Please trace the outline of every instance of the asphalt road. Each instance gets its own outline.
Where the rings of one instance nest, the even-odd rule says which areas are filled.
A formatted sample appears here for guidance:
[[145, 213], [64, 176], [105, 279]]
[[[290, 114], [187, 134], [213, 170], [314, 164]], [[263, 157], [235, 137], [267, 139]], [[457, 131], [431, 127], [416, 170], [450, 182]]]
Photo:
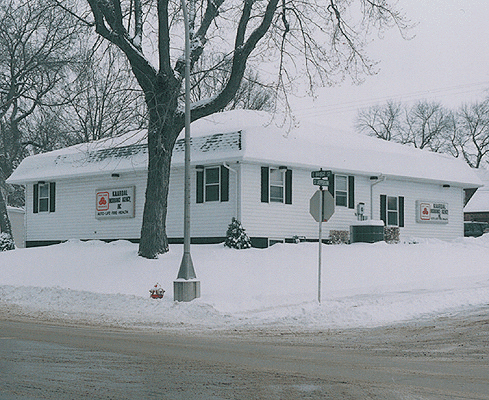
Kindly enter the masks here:
[[0, 320], [0, 400], [35, 399], [251, 399], [414, 399], [489, 399], [489, 307], [458, 315], [447, 316], [424, 322], [373, 329], [318, 332], [289, 332], [270, 329], [259, 331], [217, 333], [200, 336], [173, 332], [140, 331], [88, 326], [66, 326], [61, 323], [52, 324], [33, 321]]

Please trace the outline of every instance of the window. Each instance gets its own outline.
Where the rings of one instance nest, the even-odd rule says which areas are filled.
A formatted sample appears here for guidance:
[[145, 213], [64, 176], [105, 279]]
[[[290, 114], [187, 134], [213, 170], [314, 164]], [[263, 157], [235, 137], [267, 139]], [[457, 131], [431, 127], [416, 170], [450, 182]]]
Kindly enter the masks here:
[[269, 167], [261, 167], [261, 201], [267, 203], [279, 203], [292, 204], [292, 171], [286, 167], [273, 168]]
[[335, 199], [335, 206], [346, 207], [350, 209], [355, 209], [355, 177], [346, 175], [332, 174], [329, 178], [328, 190]]
[[278, 169], [274, 169], [270, 168], [270, 202], [277, 202], [284, 203], [284, 171]]
[[45, 184], [39, 184], [39, 200], [38, 198], [39, 206], [39, 212], [48, 212], [49, 210], [49, 184], [43, 183]]
[[398, 224], [398, 201], [397, 197], [388, 196], [387, 199], [387, 225], [393, 226], [397, 226]]
[[336, 175], [335, 178], [336, 178], [335, 187], [335, 202], [336, 206], [342, 206], [347, 207], [348, 205], [348, 177], [343, 175]]
[[222, 202], [229, 201], [229, 170], [224, 166], [217, 166], [207, 167], [199, 166], [197, 170], [197, 184], [196, 203], [213, 202]]
[[40, 182], [33, 185], [33, 213], [55, 212], [55, 200], [56, 186], [54, 182]]
[[393, 196], [381, 195], [380, 214], [381, 220], [383, 220], [386, 226], [395, 226], [404, 227], [404, 197], [400, 196]]
[[211, 168], [205, 168], [205, 202], [214, 201], [220, 201], [220, 167], [213, 167]]

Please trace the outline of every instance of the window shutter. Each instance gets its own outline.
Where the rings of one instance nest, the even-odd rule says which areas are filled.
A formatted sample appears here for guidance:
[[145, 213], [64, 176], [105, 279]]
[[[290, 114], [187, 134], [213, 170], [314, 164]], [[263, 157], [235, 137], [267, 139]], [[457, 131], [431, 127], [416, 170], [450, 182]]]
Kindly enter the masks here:
[[50, 195], [49, 202], [49, 211], [51, 212], [55, 212], [56, 196], [56, 184], [55, 182], [51, 182], [49, 185]]
[[335, 196], [335, 175], [333, 174], [331, 174], [329, 178], [329, 181], [328, 190], [334, 198]]
[[261, 202], [269, 202], [269, 168], [267, 167], [261, 167]]
[[221, 166], [221, 189], [220, 187], [221, 193], [221, 202], [225, 202], [229, 201], [229, 170], [225, 166]]
[[404, 227], [404, 197], [401, 197], [401, 195], [398, 199], [399, 204], [398, 202], [399, 220], [399, 227]]
[[204, 171], [197, 171], [196, 174], [196, 203], [203, 203], [204, 201]]
[[285, 204], [292, 204], [292, 170], [288, 169], [287, 168], [285, 175]]
[[354, 176], [349, 176], [348, 179], [348, 208], [353, 209], [355, 208], [354, 189]]
[[387, 217], [386, 213], [387, 203], [387, 196], [385, 195], [381, 195], [380, 198], [380, 218], [383, 222], [384, 220], [384, 225], [387, 225]]
[[38, 213], [39, 209], [38, 207], [39, 201], [39, 184], [34, 184], [33, 187], [33, 213]]

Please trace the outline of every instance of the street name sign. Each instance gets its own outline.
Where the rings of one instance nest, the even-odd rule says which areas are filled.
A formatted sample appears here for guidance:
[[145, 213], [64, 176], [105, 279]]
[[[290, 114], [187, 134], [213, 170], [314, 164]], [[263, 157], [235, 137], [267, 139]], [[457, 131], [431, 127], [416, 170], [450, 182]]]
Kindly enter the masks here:
[[318, 179], [324, 178], [328, 178], [333, 175], [331, 170], [322, 170], [322, 169], [318, 171], [312, 171], [311, 174], [311, 178], [320, 178]]
[[329, 186], [329, 179], [326, 179], [320, 178], [318, 179], [313, 179], [313, 185], [320, 186]]

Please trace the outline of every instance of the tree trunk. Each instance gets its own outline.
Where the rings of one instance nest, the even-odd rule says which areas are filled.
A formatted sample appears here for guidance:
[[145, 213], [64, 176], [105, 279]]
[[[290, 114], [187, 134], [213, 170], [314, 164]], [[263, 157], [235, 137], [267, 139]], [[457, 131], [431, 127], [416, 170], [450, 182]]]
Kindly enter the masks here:
[[[0, 187], [0, 231], [1, 233], [5, 233], [11, 237], [9, 238], [13, 238], [10, 220], [9, 219], [7, 209], [6, 202], [1, 189]], [[6, 248], [8, 250], [12, 250], [16, 247], [12, 244], [12, 245]]]
[[176, 102], [173, 103], [173, 110], [169, 110], [169, 101], [164, 101], [160, 98], [157, 105], [153, 105], [149, 110], [148, 147], [148, 169], [146, 193], [139, 249], [139, 255], [146, 258], [155, 259], [160, 254], [166, 253], [169, 249], [166, 231], [166, 222], [169, 186], [172, 153], [175, 142], [183, 126], [180, 118], [176, 117]]
[[162, 254], [168, 251], [168, 241], [166, 233], [166, 224], [167, 204], [171, 158], [171, 147], [169, 150], [160, 148], [155, 144], [155, 140], [148, 140], [149, 160], [145, 203], [144, 208], [140, 243], [139, 248], [139, 255], [152, 259], [157, 258], [158, 254]]

